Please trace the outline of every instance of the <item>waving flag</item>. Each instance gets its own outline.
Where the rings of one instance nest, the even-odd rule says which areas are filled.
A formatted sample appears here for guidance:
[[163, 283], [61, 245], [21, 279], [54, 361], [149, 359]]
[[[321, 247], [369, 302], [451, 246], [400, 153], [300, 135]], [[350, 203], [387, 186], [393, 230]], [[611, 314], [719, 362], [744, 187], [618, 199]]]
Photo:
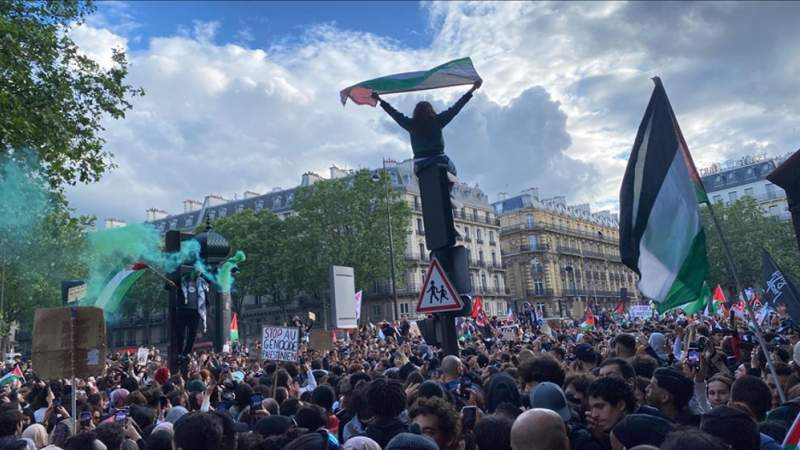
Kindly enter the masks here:
[[643, 295], [654, 300], [660, 313], [684, 304], [696, 301], [703, 296], [703, 285], [708, 269], [704, 229], [700, 217], [698, 203], [708, 201], [698, 174], [660, 78], [654, 78], [655, 86], [636, 138], [625, 173], [620, 194], [620, 252], [623, 263], [641, 276], [638, 285]]
[[473, 84], [481, 79], [474, 68], [470, 57], [454, 60], [425, 71], [403, 73], [386, 76], [362, 82], [344, 89], [340, 93], [340, 100], [344, 106], [349, 97], [355, 104], [376, 106], [377, 101], [371, 97], [372, 93], [385, 94], [433, 89], [452, 86]]
[[488, 323], [488, 319], [482, 304], [482, 298], [479, 296], [475, 296], [473, 303], [472, 316], [478, 326], [485, 327]]
[[231, 342], [235, 343], [239, 341], [239, 331], [237, 314], [235, 312], [231, 321], [230, 328], [230, 334]]
[[781, 304], [785, 304], [787, 312], [796, 323], [800, 323], [800, 293], [790, 278], [786, 277], [781, 269], [766, 250], [762, 249], [762, 268], [764, 288], [764, 300], [766, 304], [774, 308]]
[[359, 290], [354, 296], [355, 314], [356, 321], [359, 321], [361, 316], [361, 312], [362, 300], [363, 290]]
[[587, 306], [585, 311], [584, 320], [580, 327], [581, 329], [586, 330], [593, 329], [595, 325], [595, 319], [591, 308]]
[[795, 450], [800, 449], [800, 414], [795, 419], [791, 427], [787, 433], [784, 440], [782, 444], [782, 448], [788, 450]]
[[137, 262], [128, 269], [123, 270], [114, 275], [102, 290], [95, 301], [93, 306], [99, 307], [109, 312], [113, 312], [120, 305], [121, 301], [134, 283], [145, 273], [145, 269], [148, 267], [145, 263]]
[[23, 374], [19, 367], [15, 367], [15, 368], [3, 376], [0, 380], [0, 386], [4, 386], [11, 383], [15, 381], [19, 381], [24, 382]]

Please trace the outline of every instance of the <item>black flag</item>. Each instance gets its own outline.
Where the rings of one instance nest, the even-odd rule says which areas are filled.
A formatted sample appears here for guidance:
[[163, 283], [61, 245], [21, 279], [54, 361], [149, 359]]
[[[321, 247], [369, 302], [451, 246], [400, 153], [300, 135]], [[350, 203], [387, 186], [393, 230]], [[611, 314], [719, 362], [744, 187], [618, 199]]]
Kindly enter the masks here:
[[795, 324], [800, 324], [800, 295], [795, 287], [789, 278], [787, 278], [766, 250], [762, 248], [762, 266], [764, 282], [764, 296], [765, 304], [774, 307], [780, 304], [785, 304], [788, 312]]

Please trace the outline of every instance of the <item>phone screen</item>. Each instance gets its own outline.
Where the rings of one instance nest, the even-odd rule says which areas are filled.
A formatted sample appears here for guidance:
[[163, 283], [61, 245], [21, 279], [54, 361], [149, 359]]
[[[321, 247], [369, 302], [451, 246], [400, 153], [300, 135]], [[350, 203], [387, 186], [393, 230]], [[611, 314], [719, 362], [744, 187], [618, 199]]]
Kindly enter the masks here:
[[86, 426], [88, 426], [92, 418], [92, 413], [88, 411], [85, 411], [80, 414], [80, 421], [81, 425]]
[[117, 411], [115, 415], [115, 422], [119, 423], [123, 423], [127, 421], [128, 415], [129, 414], [125, 411]]

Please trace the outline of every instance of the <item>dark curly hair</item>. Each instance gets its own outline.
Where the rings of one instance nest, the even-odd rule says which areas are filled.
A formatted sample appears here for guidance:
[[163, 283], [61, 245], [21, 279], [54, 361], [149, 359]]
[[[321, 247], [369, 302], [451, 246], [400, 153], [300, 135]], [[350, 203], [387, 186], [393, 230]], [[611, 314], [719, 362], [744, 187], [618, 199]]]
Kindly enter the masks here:
[[537, 356], [530, 360], [523, 363], [519, 368], [518, 374], [523, 383], [535, 382], [539, 383], [548, 381], [563, 387], [565, 376], [565, 372], [557, 360], [552, 356], [547, 354], [543, 354]]
[[376, 379], [371, 382], [367, 388], [366, 397], [374, 415], [381, 418], [393, 418], [400, 414], [406, 407], [406, 395], [402, 384], [397, 380]]
[[420, 398], [409, 408], [409, 418], [413, 420], [416, 417], [422, 415], [428, 415], [437, 417], [440, 431], [448, 443], [460, 435], [460, 429], [461, 427], [459, 414], [451, 404], [443, 398], [437, 397], [430, 397], [428, 398]]
[[605, 377], [594, 380], [589, 387], [587, 394], [591, 397], [600, 398], [613, 405], [617, 404], [621, 401], [625, 401], [626, 411], [630, 413], [634, 411], [636, 407], [636, 401], [634, 393], [629, 384], [622, 380], [616, 377]]

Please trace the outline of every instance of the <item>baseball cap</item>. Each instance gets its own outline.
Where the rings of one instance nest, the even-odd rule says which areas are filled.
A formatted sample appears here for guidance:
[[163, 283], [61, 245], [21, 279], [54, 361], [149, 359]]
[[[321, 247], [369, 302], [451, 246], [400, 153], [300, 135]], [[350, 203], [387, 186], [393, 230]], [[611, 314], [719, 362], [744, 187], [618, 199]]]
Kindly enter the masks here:
[[565, 423], [569, 421], [572, 415], [564, 393], [560, 387], [554, 383], [550, 382], [543, 382], [538, 384], [534, 390], [530, 392], [529, 397], [531, 408], [542, 408], [551, 410], [559, 414], [559, 415]]

